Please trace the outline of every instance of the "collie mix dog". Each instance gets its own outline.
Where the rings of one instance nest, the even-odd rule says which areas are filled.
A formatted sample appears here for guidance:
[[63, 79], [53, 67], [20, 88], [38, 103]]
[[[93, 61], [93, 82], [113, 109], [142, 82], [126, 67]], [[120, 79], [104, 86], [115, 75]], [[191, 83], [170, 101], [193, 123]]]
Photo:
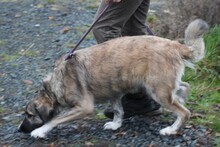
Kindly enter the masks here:
[[197, 19], [189, 24], [185, 31], [185, 45], [178, 42], [167, 39], [154, 36], [143, 36], [123, 37], [115, 39], [77, 51], [71, 59], [65, 61], [64, 56], [57, 60], [55, 66], [54, 71], [45, 78], [41, 88], [36, 96], [26, 107], [25, 114], [25, 118], [19, 126], [19, 130], [23, 132], [30, 133], [32, 137], [38, 138], [42, 138], [46, 137], [47, 133], [60, 124], [83, 118], [94, 111], [94, 101], [111, 101], [114, 109], [114, 116], [113, 121], [108, 122], [104, 125], [104, 129], [110, 129], [115, 130], [121, 127], [123, 118], [123, 109], [121, 105], [121, 98], [128, 93], [134, 93], [144, 87], [149, 95], [157, 102], [166, 109], [176, 114], [178, 119], [171, 125], [159, 131], [161, 135], [167, 135], [176, 134], [178, 130], [190, 117], [190, 111], [183, 105], [181, 96], [177, 94], [177, 90], [181, 89], [180, 85], [187, 84], [181, 81], [185, 66], [192, 67], [194, 63], [200, 61], [204, 56], [205, 49], [202, 35], [209, 29], [207, 23], [201, 19]]

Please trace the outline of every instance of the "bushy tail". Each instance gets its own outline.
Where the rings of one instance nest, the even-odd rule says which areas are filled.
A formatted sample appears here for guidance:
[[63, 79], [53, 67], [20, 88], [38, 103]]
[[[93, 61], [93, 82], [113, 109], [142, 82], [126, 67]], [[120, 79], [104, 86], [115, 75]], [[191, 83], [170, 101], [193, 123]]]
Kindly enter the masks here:
[[199, 19], [195, 19], [197, 20], [192, 21], [188, 26], [185, 31], [185, 44], [190, 50], [190, 61], [194, 63], [199, 61], [204, 57], [205, 53], [205, 47], [203, 37], [203, 35], [208, 29], [209, 28], [207, 23], [203, 20]]

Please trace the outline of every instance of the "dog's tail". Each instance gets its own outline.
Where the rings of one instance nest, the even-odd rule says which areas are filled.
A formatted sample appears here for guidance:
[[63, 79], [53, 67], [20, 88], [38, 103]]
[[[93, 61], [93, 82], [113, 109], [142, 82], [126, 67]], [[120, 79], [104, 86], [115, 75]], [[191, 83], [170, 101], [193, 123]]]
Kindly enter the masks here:
[[199, 61], [204, 58], [205, 52], [205, 46], [203, 38], [203, 34], [208, 31], [208, 25], [205, 21], [200, 19], [195, 19], [197, 20], [192, 21], [188, 26], [185, 31], [185, 45], [189, 48], [190, 52], [189, 58], [190, 62], [195, 63]]

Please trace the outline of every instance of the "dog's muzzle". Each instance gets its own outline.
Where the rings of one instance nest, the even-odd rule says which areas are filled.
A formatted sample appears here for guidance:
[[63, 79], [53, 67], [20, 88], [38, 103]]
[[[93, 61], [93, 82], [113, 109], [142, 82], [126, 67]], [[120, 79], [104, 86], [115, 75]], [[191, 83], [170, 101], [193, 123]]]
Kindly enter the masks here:
[[36, 124], [32, 124], [29, 120], [25, 118], [21, 124], [19, 125], [18, 130], [20, 132], [26, 133], [30, 133], [31, 132], [37, 128], [41, 127], [44, 123]]

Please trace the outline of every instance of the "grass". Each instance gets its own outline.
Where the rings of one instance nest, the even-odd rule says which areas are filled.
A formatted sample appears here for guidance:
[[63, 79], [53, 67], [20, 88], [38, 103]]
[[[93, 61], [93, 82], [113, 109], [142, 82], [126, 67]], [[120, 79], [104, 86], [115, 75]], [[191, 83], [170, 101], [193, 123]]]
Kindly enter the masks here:
[[47, 0], [47, 3], [50, 4], [55, 4], [56, 0]]
[[[7, 62], [14, 61], [18, 60], [24, 56], [27, 57], [35, 57], [39, 55], [39, 52], [30, 50], [25, 50], [27, 51], [16, 52], [12, 54], [8, 55], [10, 54], [0, 53], [0, 61]], [[13, 64], [13, 66], [16, 66], [16, 64]]]
[[12, 61], [18, 59], [19, 57], [19, 55], [17, 53], [12, 55], [7, 54], [3, 53], [1, 53], [0, 56], [0, 60], [6, 62]]
[[106, 119], [106, 117], [103, 112], [102, 110], [97, 110], [96, 113], [95, 117], [97, 120], [101, 120]]
[[4, 111], [3, 107], [0, 106], [0, 113], [3, 113]]
[[188, 107], [192, 109], [193, 113], [197, 113], [202, 114], [203, 117], [196, 117], [192, 119], [194, 123], [199, 124], [205, 125], [209, 127], [213, 130], [213, 134], [218, 133], [220, 132], [220, 76], [220, 36], [220, 26], [216, 26], [213, 28], [211, 28], [207, 35], [205, 37], [205, 43], [207, 52], [206, 53], [206, 57], [197, 65], [195, 70], [189, 69], [187, 69], [184, 77], [183, 80], [189, 82], [191, 86], [191, 94], [189, 98], [189, 102], [191, 102]]
[[[5, 40], [0, 40], [0, 47], [5, 45], [6, 44]], [[1, 20], [0, 19], [0, 21], [1, 21]]]

